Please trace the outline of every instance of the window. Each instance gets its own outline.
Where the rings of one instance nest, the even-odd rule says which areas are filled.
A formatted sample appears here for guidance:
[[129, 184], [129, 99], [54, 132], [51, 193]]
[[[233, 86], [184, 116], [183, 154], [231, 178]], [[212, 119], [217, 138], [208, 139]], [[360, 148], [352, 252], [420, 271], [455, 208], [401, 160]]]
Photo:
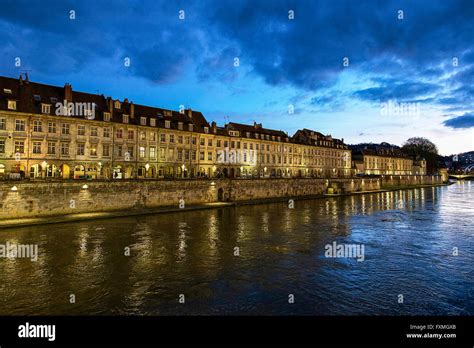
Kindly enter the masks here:
[[117, 151], [117, 156], [121, 157], [123, 155], [122, 151], [123, 153], [123, 150], [122, 145], [117, 145], [116, 150], [117, 150], [116, 153]]
[[10, 89], [3, 88], [5, 89], [3, 90], [5, 94], [12, 94], [12, 90]]
[[78, 125], [77, 128], [77, 134], [80, 136], [84, 136], [85, 134], [85, 125]]
[[146, 140], [146, 132], [142, 131], [140, 133], [140, 140]]
[[199, 156], [200, 160], [204, 160], [204, 151], [201, 151], [200, 154], [200, 158]]
[[48, 154], [55, 154], [56, 152], [56, 143], [54, 142], [48, 142]]
[[174, 134], [170, 134], [169, 137], [169, 141], [170, 143], [174, 143]]
[[134, 138], [134, 131], [132, 130], [128, 130], [128, 138], [129, 140], [133, 140]]
[[48, 133], [56, 133], [56, 123], [54, 122], [49, 122], [48, 125]]
[[8, 109], [11, 110], [16, 110], [17, 108], [17, 102], [12, 100], [8, 100]]
[[108, 127], [104, 127], [103, 130], [103, 137], [108, 138], [110, 138], [110, 128]]
[[37, 120], [36, 119], [33, 123], [33, 131], [36, 132], [42, 132], [42, 122]]
[[181, 161], [183, 157], [182, 154], [183, 154], [182, 150], [178, 150], [178, 160]]
[[151, 117], [150, 122], [150, 126], [155, 127], [156, 125], [156, 119], [152, 119]]
[[188, 127], [188, 129], [191, 133], [193, 130], [193, 124], [189, 124]]
[[61, 143], [61, 155], [68, 156], [69, 154], [69, 144], [67, 143]]
[[140, 120], [141, 125], [147, 125], [146, 118], [147, 117], [141, 117]]
[[164, 134], [160, 134], [160, 142], [166, 142], [166, 135]]
[[205, 139], [204, 138], [200, 138], [200, 145], [203, 146], [205, 145]]
[[15, 131], [25, 131], [25, 120], [15, 120]]
[[204, 127], [204, 133], [208, 134], [209, 132], [209, 128], [208, 127]]
[[178, 122], [178, 128], [179, 130], [183, 130], [183, 122]]
[[165, 150], [167, 149], [163, 148], [160, 148], [160, 157], [161, 159], [165, 159]]
[[15, 149], [15, 153], [18, 153], [23, 154], [24, 152], [24, 141], [15, 141], [14, 146]]
[[116, 132], [116, 138], [121, 139], [123, 138], [123, 130], [121, 129], [117, 129]]
[[132, 158], [134, 157], [134, 146], [132, 145], [128, 145], [128, 149], [127, 152], [129, 153], [129, 157]]
[[150, 158], [155, 158], [156, 156], [156, 149], [153, 145], [151, 148], [150, 146], [149, 153]]
[[90, 156], [97, 156], [97, 149], [94, 145], [92, 148], [91, 146], [90, 152]]
[[0, 130], [6, 130], [6, 119], [4, 118], [0, 118]]
[[91, 127], [90, 135], [96, 137], [98, 136], [98, 128], [96, 127]]
[[104, 112], [103, 117], [104, 117], [104, 121], [108, 122], [110, 121], [110, 117], [111, 117], [110, 113], [106, 112]]
[[41, 104], [42, 112], [44, 114], [50, 114], [50, 105], [48, 104]]
[[221, 147], [221, 140], [217, 140], [217, 147]]
[[78, 143], [77, 146], [77, 150], [76, 154], [82, 156], [85, 154], [85, 144], [81, 143]]
[[33, 142], [33, 154], [41, 154], [41, 142]]
[[170, 128], [170, 121], [169, 120], [165, 120], [165, 128]]
[[1, 154], [5, 153], [5, 140], [1, 139], [3, 140], [0, 140], [0, 153], [3, 153]]
[[128, 125], [129, 121], [129, 116], [127, 115], [123, 115], [123, 123], [127, 123]]
[[208, 152], [208, 161], [212, 161], [212, 152]]
[[196, 145], [197, 141], [197, 138], [196, 137], [192, 137], [192, 144], [195, 145]]
[[37, 102], [41, 101], [41, 96], [36, 94], [34, 94], [34, 97], [33, 95], [35, 101], [39, 101]]
[[70, 125], [68, 124], [62, 124], [61, 134], [62, 133], [64, 135], [69, 135], [70, 133]]
[[208, 146], [212, 146], [213, 144], [213, 143], [212, 139], [208, 139]]
[[158, 133], [152, 132], [150, 133], [151, 141], [156, 141], [156, 134]]
[[139, 150], [139, 157], [141, 158], [145, 158], [145, 147], [140, 147]]
[[114, 106], [116, 109], [120, 109], [121, 105], [120, 100], [119, 102], [118, 100], [114, 102]]
[[103, 156], [108, 157], [110, 156], [110, 146], [108, 145], [103, 145], [102, 147], [103, 149], [102, 154], [103, 152]]

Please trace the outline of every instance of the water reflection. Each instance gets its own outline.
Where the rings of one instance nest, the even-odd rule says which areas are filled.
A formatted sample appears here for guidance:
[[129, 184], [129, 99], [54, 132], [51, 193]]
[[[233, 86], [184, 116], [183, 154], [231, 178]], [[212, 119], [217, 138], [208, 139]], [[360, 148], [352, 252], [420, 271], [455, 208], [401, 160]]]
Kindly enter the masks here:
[[[473, 282], [474, 246], [472, 229], [474, 185], [468, 181], [446, 187], [428, 188], [324, 199], [295, 201], [294, 209], [290, 209], [287, 202], [281, 203], [63, 224], [2, 230], [0, 243], [39, 244], [39, 258], [36, 263], [26, 259], [0, 259], [0, 314], [159, 314], [451, 314], [474, 315]], [[339, 243], [359, 243], [365, 246], [365, 262], [358, 262], [353, 259], [329, 259], [324, 257], [324, 246], [335, 241]], [[186, 305], [178, 304], [178, 295], [186, 294]], [[295, 304], [288, 304], [288, 293], [295, 294]], [[398, 294], [404, 294], [405, 304], [397, 303]], [[68, 303], [70, 293], [76, 296], [76, 304]], [[234, 255], [235, 247], [240, 249], [239, 257]], [[453, 255], [453, 250], [459, 250], [457, 257]]]

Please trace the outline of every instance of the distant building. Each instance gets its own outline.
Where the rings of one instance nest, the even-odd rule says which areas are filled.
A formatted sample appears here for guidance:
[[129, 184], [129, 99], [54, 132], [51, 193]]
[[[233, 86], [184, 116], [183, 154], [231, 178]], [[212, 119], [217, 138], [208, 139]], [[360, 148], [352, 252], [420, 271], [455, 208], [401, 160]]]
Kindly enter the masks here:
[[416, 170], [415, 171], [413, 159], [408, 155], [404, 153], [398, 148], [385, 143], [380, 144], [371, 144], [351, 145], [353, 161], [353, 167], [356, 173], [356, 174], [371, 175], [414, 175], [422, 172], [426, 173], [426, 161], [418, 161]]

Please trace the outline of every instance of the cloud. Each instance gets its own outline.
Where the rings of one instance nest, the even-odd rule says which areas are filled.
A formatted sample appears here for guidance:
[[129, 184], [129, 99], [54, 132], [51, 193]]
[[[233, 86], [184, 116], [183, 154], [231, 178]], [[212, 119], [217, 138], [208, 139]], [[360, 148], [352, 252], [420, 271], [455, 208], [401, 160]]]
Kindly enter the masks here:
[[474, 114], [470, 114], [466, 113], [464, 115], [458, 116], [445, 121], [443, 123], [445, 126], [450, 127], [456, 129], [462, 129], [474, 127]]

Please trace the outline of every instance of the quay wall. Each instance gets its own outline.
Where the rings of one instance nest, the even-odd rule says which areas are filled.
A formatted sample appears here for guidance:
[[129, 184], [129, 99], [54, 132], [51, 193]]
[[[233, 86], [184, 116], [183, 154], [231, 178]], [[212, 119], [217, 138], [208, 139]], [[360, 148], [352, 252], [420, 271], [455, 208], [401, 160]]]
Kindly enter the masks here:
[[361, 178], [327, 179], [312, 178], [270, 179], [234, 179], [202, 180], [182, 180], [86, 181], [8, 181], [0, 182], [0, 220], [20, 218], [52, 216], [79, 213], [86, 213], [110, 211], [136, 211], [167, 206], [179, 208], [188, 206], [223, 201], [232, 202], [278, 198], [292, 198], [314, 196], [320, 196], [329, 192], [337, 194], [425, 185], [442, 184], [440, 176], [401, 176], [387, 176], [383, 178]]

